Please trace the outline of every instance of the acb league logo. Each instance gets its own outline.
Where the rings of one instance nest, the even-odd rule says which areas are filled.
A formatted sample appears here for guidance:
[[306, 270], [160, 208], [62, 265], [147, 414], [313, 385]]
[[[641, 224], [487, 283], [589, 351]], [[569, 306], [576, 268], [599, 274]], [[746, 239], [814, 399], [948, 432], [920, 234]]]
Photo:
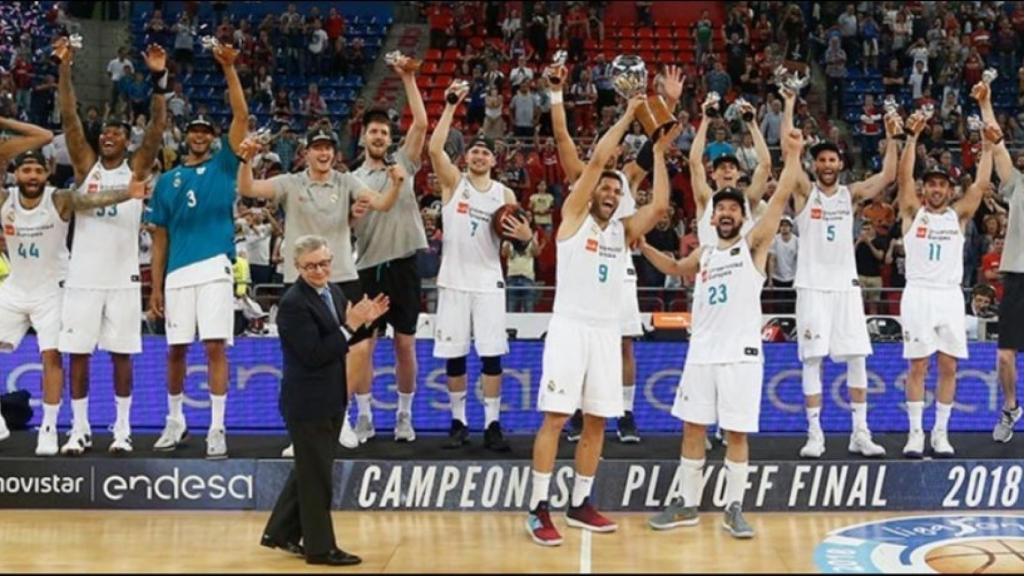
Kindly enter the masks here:
[[1024, 515], [946, 515], [905, 517], [857, 525], [834, 531], [816, 548], [814, 555], [816, 566], [825, 573], [1024, 573]]

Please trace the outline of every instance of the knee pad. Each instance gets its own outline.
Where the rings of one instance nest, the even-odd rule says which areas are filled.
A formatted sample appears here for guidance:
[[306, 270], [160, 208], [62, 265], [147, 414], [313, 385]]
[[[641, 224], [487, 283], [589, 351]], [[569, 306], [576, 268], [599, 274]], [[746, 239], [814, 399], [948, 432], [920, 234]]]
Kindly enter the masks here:
[[446, 373], [448, 377], [458, 377], [465, 376], [467, 371], [467, 360], [465, 356], [457, 358], [451, 358], [446, 361]]
[[502, 375], [502, 364], [500, 356], [481, 357], [482, 364], [482, 368], [481, 372], [485, 375], [492, 376], [498, 376]]
[[848, 388], [867, 389], [866, 357], [862, 356], [847, 358], [847, 384]]
[[822, 383], [821, 370], [822, 358], [810, 358], [803, 361], [802, 372], [802, 386], [804, 395], [809, 396], [822, 394]]

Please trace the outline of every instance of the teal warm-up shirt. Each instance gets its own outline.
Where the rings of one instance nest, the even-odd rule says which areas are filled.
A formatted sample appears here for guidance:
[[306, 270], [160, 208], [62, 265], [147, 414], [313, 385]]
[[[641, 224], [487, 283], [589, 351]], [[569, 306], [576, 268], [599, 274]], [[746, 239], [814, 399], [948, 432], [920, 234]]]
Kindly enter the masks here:
[[166, 271], [168, 275], [178, 269], [224, 254], [233, 261], [235, 257], [234, 228], [234, 205], [236, 197], [238, 160], [231, 148], [228, 139], [223, 137], [219, 151], [204, 163], [192, 166], [179, 166], [160, 176], [146, 212], [148, 222], [167, 229], [169, 252]]

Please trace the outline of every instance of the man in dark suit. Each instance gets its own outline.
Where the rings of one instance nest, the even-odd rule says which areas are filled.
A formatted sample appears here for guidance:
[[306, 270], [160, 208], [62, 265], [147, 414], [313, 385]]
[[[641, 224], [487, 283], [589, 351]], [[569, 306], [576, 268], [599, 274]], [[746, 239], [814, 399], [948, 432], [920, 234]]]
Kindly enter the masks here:
[[337, 547], [330, 515], [332, 495], [332, 473], [336, 446], [346, 405], [346, 374], [345, 363], [349, 340], [357, 329], [374, 321], [388, 310], [389, 303], [385, 295], [371, 301], [365, 297], [355, 305], [347, 301], [342, 291], [330, 282], [332, 255], [325, 239], [317, 236], [305, 236], [297, 240], [294, 249], [296, 266], [300, 274], [298, 281], [284, 294], [279, 304], [277, 322], [283, 354], [283, 375], [280, 394], [280, 408], [294, 446], [294, 467], [279, 497], [266, 527], [261, 544], [271, 548], [279, 548], [304, 556], [309, 564], [334, 565], [353, 565], [362, 562], [359, 557], [347, 553]]

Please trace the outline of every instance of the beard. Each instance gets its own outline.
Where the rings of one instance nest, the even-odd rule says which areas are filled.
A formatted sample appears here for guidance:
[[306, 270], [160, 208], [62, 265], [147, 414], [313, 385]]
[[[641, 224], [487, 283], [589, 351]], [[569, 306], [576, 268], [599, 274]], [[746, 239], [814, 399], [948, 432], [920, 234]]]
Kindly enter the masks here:
[[817, 177], [820, 183], [826, 186], [831, 186], [837, 183], [838, 179], [838, 173], [828, 174], [822, 173], [818, 173]]
[[40, 198], [45, 190], [46, 184], [45, 181], [36, 186], [29, 187], [29, 185], [20, 183], [17, 185], [21, 196], [30, 199]]
[[716, 226], [716, 231], [719, 238], [723, 240], [731, 240], [737, 237], [740, 233], [741, 225], [734, 222], [729, 225], [728, 231], [723, 231], [722, 223]]

